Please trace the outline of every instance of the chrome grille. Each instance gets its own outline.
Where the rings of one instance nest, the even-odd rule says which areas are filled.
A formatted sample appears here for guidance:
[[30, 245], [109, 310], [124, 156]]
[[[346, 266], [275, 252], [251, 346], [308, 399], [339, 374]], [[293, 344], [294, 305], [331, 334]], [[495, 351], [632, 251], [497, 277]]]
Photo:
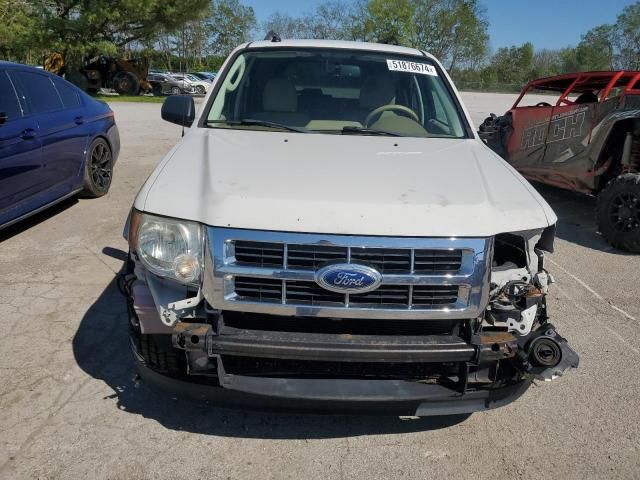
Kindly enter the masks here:
[[[404, 238], [301, 234], [216, 228], [208, 229], [209, 248], [205, 268], [204, 294], [210, 304], [219, 309], [283, 315], [335, 317], [342, 318], [421, 319], [473, 318], [485, 308], [488, 296], [488, 265], [493, 239]], [[335, 293], [324, 289], [315, 282], [315, 271], [330, 262], [366, 264], [376, 267], [382, 274], [382, 283], [376, 290], [361, 294]]]
[[334, 306], [343, 308], [356, 306], [374, 308], [378, 307], [406, 309], [412, 307], [455, 306], [459, 296], [459, 286], [437, 286], [383, 285], [370, 293], [346, 295], [326, 290], [314, 282], [235, 276], [234, 281], [234, 291], [240, 301], [281, 303], [288, 305]]
[[284, 245], [266, 242], [244, 241], [235, 241], [235, 258], [237, 263], [247, 266], [261, 267], [270, 266], [279, 266], [298, 269], [315, 270], [329, 262], [336, 261], [346, 261], [350, 255], [351, 262], [357, 262], [372, 265], [382, 273], [412, 273], [412, 251], [414, 256], [413, 263], [413, 273], [456, 273], [461, 267], [463, 253], [461, 249], [403, 249], [356, 247], [337, 247], [339, 246], [294, 244], [289, 245], [285, 254]]
[[315, 270], [327, 262], [346, 259], [347, 255], [347, 249], [343, 247], [337, 247], [317, 245], [294, 245], [288, 245], [287, 262], [288, 268], [310, 269]]
[[259, 267], [274, 266], [282, 266], [284, 259], [284, 248], [283, 244], [269, 243], [265, 242], [237, 241], [235, 244], [235, 252], [236, 262], [243, 265]]

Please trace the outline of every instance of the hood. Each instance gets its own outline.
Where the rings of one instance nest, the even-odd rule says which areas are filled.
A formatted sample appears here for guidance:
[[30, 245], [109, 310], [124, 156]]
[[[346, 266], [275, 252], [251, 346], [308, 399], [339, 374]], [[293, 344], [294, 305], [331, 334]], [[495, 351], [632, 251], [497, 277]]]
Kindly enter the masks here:
[[433, 139], [290, 133], [262, 131], [193, 128], [156, 169], [139, 194], [135, 205], [137, 209], [166, 216], [197, 221], [212, 226], [279, 231], [336, 234], [429, 237], [485, 237], [499, 233], [544, 228], [556, 222], [555, 214], [529, 183], [477, 139]]

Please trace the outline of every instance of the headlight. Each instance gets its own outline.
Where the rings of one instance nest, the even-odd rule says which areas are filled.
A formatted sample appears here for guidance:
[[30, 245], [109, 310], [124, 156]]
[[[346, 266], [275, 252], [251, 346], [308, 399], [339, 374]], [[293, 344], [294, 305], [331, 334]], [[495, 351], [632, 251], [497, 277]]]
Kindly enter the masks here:
[[154, 216], [134, 211], [131, 221], [130, 234], [130, 247], [137, 252], [139, 258], [148, 270], [157, 275], [174, 279], [184, 284], [198, 284], [201, 278], [202, 266], [203, 238], [201, 226], [196, 223]]

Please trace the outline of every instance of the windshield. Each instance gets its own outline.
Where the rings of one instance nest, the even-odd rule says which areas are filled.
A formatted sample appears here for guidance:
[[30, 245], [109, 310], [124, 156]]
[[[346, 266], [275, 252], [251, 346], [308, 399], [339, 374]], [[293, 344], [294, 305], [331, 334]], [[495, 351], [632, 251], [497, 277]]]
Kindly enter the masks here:
[[212, 128], [281, 129], [305, 133], [380, 134], [414, 137], [465, 138], [466, 134], [459, 109], [438, 69], [425, 57], [411, 57], [382, 53], [344, 51], [333, 49], [273, 50], [251, 51], [240, 54], [226, 71], [207, 114], [207, 126]]

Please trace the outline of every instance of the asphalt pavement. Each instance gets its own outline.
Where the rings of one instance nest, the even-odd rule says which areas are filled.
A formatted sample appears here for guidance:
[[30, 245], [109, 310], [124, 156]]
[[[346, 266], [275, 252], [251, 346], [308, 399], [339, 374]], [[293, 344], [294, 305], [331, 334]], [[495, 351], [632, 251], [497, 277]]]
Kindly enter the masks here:
[[[533, 386], [522, 398], [505, 408], [469, 416], [415, 419], [384, 417], [269, 414], [231, 410], [180, 401], [133, 382], [135, 373], [128, 348], [125, 304], [115, 285], [127, 247], [121, 231], [136, 192], [161, 158], [180, 139], [180, 128], [160, 121], [160, 105], [113, 103], [122, 138], [122, 150], [111, 191], [104, 198], [70, 200], [0, 234], [0, 479], [320, 479], [383, 478], [566, 479], [640, 478], [640, 257], [613, 250], [597, 235], [593, 220], [594, 199], [546, 187], [537, 187], [560, 216], [556, 249], [548, 264], [556, 280], [549, 298], [551, 319], [581, 357], [580, 368], [552, 382]], [[502, 113], [514, 99], [514, 95], [464, 94], [464, 100], [477, 123], [489, 112]]]

